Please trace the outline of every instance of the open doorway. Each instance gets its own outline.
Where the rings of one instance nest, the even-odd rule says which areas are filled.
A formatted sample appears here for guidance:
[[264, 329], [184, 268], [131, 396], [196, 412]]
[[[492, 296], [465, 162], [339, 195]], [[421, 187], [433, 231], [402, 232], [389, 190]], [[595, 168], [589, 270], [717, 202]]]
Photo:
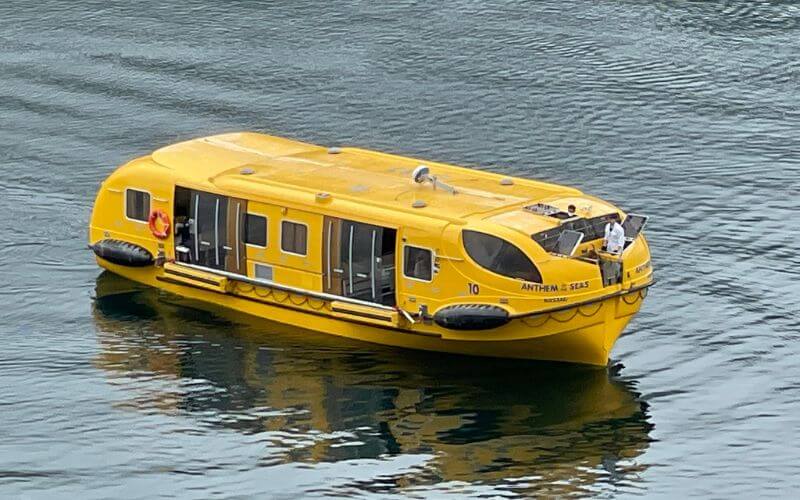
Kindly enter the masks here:
[[323, 267], [324, 271], [323, 282], [324, 292], [390, 306], [395, 306], [395, 256], [396, 230], [379, 226], [331, 217], [325, 217], [323, 229]]
[[214, 269], [218, 269], [236, 273], [246, 273], [246, 257], [244, 244], [246, 205], [247, 201], [176, 186], [174, 200], [175, 250], [176, 260]]

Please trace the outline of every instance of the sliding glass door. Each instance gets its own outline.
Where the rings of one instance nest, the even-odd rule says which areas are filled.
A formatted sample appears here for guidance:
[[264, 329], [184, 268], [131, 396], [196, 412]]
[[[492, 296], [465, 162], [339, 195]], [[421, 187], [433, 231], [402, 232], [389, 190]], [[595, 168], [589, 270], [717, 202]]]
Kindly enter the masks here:
[[330, 217], [325, 217], [323, 232], [324, 258], [324, 292], [387, 305], [394, 305], [395, 301], [394, 293], [395, 289], [394, 276], [395, 230], [378, 226]]
[[176, 254], [181, 261], [210, 268], [245, 274], [244, 221], [246, 210], [246, 201], [205, 192], [177, 187], [175, 195]]

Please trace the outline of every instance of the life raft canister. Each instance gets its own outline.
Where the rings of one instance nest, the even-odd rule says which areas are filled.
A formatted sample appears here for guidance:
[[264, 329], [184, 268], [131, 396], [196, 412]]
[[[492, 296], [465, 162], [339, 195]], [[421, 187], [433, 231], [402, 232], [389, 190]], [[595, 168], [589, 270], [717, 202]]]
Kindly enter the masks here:
[[[157, 209], [150, 212], [148, 221], [149, 229], [154, 236], [159, 239], [167, 239], [171, 225], [169, 215], [161, 209]], [[157, 228], [160, 221], [161, 229]]]

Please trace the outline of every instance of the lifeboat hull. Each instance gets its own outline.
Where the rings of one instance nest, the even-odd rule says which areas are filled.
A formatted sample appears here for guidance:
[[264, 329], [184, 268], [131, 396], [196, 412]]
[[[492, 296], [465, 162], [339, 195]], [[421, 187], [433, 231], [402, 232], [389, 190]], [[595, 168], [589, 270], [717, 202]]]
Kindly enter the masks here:
[[[519, 318], [512, 318], [503, 326], [489, 330], [464, 331], [442, 328], [432, 322], [428, 331], [413, 329], [412, 325], [384, 324], [366, 318], [362, 320], [352, 317], [337, 317], [321, 313], [313, 300], [304, 302], [302, 298], [288, 293], [276, 293], [266, 294], [249, 288], [250, 292], [238, 291], [231, 282], [222, 287], [202, 286], [171, 279], [170, 274], [157, 267], [137, 268], [120, 265], [98, 258], [99, 265], [128, 279], [159, 288], [183, 297], [234, 310], [264, 319], [266, 329], [271, 322], [293, 326], [304, 325], [309, 331], [335, 335], [355, 340], [397, 347], [475, 356], [537, 360], [576, 363], [603, 367], [607, 366], [612, 347], [629, 322], [639, 309], [646, 294], [646, 289], [636, 290], [627, 295], [619, 295], [588, 305]], [[210, 273], [204, 278], [196, 271], [199, 283], [208, 283], [215, 275]]]

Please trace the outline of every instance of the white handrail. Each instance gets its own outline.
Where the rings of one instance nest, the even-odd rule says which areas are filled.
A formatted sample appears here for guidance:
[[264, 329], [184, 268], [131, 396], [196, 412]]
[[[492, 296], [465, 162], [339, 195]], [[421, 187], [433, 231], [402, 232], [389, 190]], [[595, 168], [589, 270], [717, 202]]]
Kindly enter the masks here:
[[266, 286], [284, 291], [302, 294], [323, 300], [327, 300], [343, 302], [375, 308], [388, 311], [396, 311], [401, 309], [393, 307], [352, 298], [320, 292], [311, 291], [277, 283], [273, 281], [259, 278], [252, 278], [242, 275], [222, 270], [214, 269], [187, 263], [175, 262], [175, 265], [222, 276], [235, 280], [258, 286]]

